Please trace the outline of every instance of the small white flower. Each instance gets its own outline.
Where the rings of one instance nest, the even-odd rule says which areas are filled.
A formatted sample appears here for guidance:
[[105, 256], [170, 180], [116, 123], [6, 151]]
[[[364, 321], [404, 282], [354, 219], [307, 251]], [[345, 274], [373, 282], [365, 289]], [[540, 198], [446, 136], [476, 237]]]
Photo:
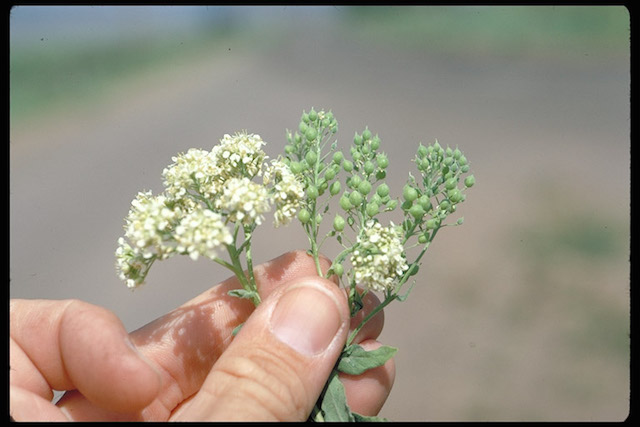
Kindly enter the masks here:
[[229, 221], [234, 222], [241, 222], [246, 225], [254, 223], [260, 225], [264, 218], [263, 214], [267, 212], [270, 208], [269, 198], [267, 188], [252, 181], [248, 178], [244, 177], [242, 178], [232, 178], [226, 181], [223, 190], [222, 194], [216, 202], [216, 208], [228, 214]]
[[217, 185], [216, 178], [220, 173], [215, 156], [211, 153], [204, 150], [191, 148], [185, 153], [172, 157], [173, 164], [164, 169], [162, 174], [167, 194], [174, 198], [178, 199], [184, 197], [188, 190], [202, 194], [206, 197], [210, 197], [217, 192]]
[[214, 146], [211, 151], [211, 155], [216, 159], [216, 164], [219, 170], [218, 172], [225, 180], [234, 177], [238, 178], [243, 177], [247, 177], [251, 178], [257, 175], [261, 172], [262, 164], [267, 157], [262, 148], [265, 144], [259, 135], [241, 132], [233, 135], [225, 134], [218, 145]]
[[357, 238], [358, 248], [352, 254], [351, 259], [355, 279], [368, 289], [381, 292], [392, 289], [396, 280], [400, 278], [408, 268], [402, 243], [402, 232], [392, 224], [388, 227], [383, 227], [377, 221], [369, 220], [365, 225], [364, 232]]
[[305, 195], [303, 185], [297, 178], [286, 164], [279, 160], [274, 160], [271, 165], [266, 169], [263, 180], [264, 185], [272, 185], [272, 195], [276, 208], [274, 216], [274, 225], [277, 227], [288, 224], [295, 215], [298, 208]]
[[232, 243], [232, 237], [224, 223], [222, 216], [219, 214], [207, 209], [195, 209], [182, 218], [182, 219], [175, 229], [175, 239], [177, 243], [176, 250], [181, 253], [187, 253], [193, 260], [197, 260], [200, 254], [212, 259], [216, 257], [216, 250], [220, 245]]

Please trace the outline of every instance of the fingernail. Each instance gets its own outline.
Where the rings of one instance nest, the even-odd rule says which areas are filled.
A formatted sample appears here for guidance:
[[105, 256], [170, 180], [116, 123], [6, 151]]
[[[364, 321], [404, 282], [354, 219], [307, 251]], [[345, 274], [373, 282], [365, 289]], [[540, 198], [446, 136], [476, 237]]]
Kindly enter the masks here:
[[343, 324], [339, 308], [334, 298], [325, 291], [312, 285], [307, 284], [288, 290], [278, 301], [271, 318], [272, 333], [281, 341], [300, 353], [309, 356], [316, 355], [323, 352], [331, 343]]

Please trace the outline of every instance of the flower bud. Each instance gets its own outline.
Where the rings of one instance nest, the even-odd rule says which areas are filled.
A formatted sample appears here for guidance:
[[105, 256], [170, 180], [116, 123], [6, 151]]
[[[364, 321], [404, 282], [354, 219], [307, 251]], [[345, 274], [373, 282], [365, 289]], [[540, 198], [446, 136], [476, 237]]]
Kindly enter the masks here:
[[337, 214], [334, 219], [333, 223], [333, 227], [336, 231], [340, 232], [344, 230], [345, 225], [345, 221], [343, 217]]

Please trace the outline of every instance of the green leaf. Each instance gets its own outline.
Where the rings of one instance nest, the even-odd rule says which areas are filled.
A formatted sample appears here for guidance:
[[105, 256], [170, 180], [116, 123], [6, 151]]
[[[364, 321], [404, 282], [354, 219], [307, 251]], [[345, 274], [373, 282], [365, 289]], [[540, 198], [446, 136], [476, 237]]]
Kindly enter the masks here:
[[256, 293], [255, 291], [249, 291], [245, 289], [233, 289], [228, 292], [228, 295], [237, 297], [239, 298], [252, 299], [255, 297]]
[[385, 422], [390, 421], [387, 419], [382, 417], [374, 416], [367, 416], [352, 412], [353, 417], [355, 422]]
[[231, 335], [235, 337], [239, 332], [242, 327], [243, 327], [244, 323], [242, 323], [240, 324], [234, 328]]
[[354, 417], [351, 412], [347, 404], [345, 392], [343, 384], [340, 381], [337, 372], [333, 371], [329, 379], [320, 407], [323, 413], [325, 422], [350, 422], [354, 421]]
[[387, 346], [383, 346], [375, 350], [368, 351], [358, 345], [351, 345], [343, 354], [338, 364], [338, 370], [341, 372], [352, 375], [359, 375], [368, 370], [374, 368], [381, 366], [392, 357], [397, 352], [397, 348]]

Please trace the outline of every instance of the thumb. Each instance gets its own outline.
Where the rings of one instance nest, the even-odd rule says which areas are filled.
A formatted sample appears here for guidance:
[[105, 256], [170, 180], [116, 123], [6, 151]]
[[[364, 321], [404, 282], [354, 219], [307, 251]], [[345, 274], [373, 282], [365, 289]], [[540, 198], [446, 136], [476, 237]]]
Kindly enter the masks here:
[[256, 308], [232, 343], [216, 362], [198, 393], [174, 414], [177, 418], [195, 420], [261, 420], [300, 421], [306, 420], [319, 396], [344, 345], [348, 331], [350, 317], [345, 295], [333, 282], [316, 276], [295, 279], [273, 292]]

